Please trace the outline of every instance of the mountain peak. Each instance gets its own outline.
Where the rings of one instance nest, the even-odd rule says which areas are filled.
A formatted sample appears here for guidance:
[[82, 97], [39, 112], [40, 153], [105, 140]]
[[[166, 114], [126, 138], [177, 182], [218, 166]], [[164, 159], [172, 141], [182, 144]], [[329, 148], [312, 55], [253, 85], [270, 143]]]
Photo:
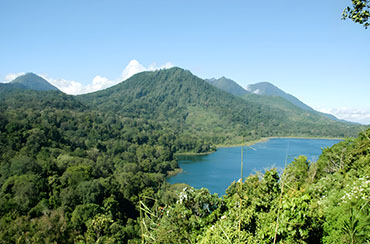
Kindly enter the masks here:
[[217, 79], [213, 78], [209, 79], [206, 79], [207, 82], [220, 89], [232, 94], [236, 96], [242, 96], [249, 93], [249, 92], [242, 87], [234, 81], [224, 76], [220, 77], [222, 78]]
[[16, 84], [21, 85], [25, 89], [32, 90], [45, 91], [52, 90], [57, 91], [58, 89], [43, 78], [31, 72], [29, 72], [25, 74], [18, 77], [9, 83], [12, 84]]
[[258, 95], [277, 96], [281, 96], [285, 94], [286, 93], [271, 83], [269, 82], [258, 82], [260, 83], [252, 84], [247, 86], [247, 90], [252, 93], [258, 94]]
[[268, 82], [259, 82], [261, 83], [252, 84], [247, 86], [247, 90], [252, 93], [260, 95], [269, 96], [276, 96], [281, 97], [287, 100], [292, 103], [296, 106], [307, 111], [314, 111], [313, 109], [302, 102], [295, 97], [285, 92], [274, 85]]

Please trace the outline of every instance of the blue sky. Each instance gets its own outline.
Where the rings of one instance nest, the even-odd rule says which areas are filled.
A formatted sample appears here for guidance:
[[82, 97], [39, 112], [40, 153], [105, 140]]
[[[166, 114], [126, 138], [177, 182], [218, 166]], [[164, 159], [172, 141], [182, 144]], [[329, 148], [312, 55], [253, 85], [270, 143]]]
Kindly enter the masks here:
[[182, 1], [178, 0], [164, 1], [116, 1], [112, 0], [102, 1], [67, 1], [27, 1], [5, 0], [0, 2], [0, 81], [6, 81], [24, 72], [32, 72], [42, 75], [68, 93], [80, 93], [94, 90], [114, 84], [133, 73], [144, 70], [150, 70], [175, 65], [189, 70], [201, 78], [208, 78], [225, 76], [234, 80], [244, 87], [253, 83], [268, 81], [313, 107], [322, 111], [331, 112], [341, 118], [370, 124], [370, 31], [350, 21], [341, 20], [341, 12], [349, 4], [351, 0], [305, 1], [218, 1], [194, 0]]

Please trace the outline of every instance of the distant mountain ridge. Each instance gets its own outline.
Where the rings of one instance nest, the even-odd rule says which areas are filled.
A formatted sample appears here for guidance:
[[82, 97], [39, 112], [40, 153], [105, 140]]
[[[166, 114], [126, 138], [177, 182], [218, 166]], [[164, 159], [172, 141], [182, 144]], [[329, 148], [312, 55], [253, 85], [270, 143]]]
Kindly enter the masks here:
[[206, 79], [206, 81], [220, 89], [237, 96], [243, 96], [250, 93], [265, 96], [276, 96], [281, 97], [287, 100], [296, 106], [304, 110], [309, 111], [316, 111], [295, 97], [285, 92], [274, 85], [268, 82], [262, 82], [254, 84], [248, 85], [246, 90], [242, 87], [236, 82], [232, 80], [225, 77], [222, 77], [218, 79], [213, 78], [211, 79]]
[[247, 94], [249, 94], [249, 92], [239, 85], [239, 84], [232, 80], [225, 77], [222, 77], [218, 79], [215, 78], [207, 79], [204, 80], [211, 84], [222, 90], [223, 90], [236, 96], [243, 96]]
[[47, 81], [43, 78], [33, 73], [27, 73], [25, 74], [20, 76], [8, 83], [5, 83], [5, 85], [10, 84], [8, 85], [12, 85], [17, 88], [30, 90], [43, 91], [59, 91], [59, 89], [54, 86]]
[[[247, 93], [248, 99], [230, 94], [210, 84], [216, 80], [206, 81], [194, 75], [189, 71], [176, 67], [168, 69], [142, 72], [110, 88], [92, 93], [76, 96], [79, 101], [101, 111], [109, 111], [133, 118], [137, 118], [160, 121], [175, 129], [179, 132], [200, 137], [217, 144], [222, 143], [230, 144], [269, 136], [306, 136], [339, 137], [356, 135], [360, 128], [331, 120], [319, 114], [301, 109], [285, 99], [272, 97], [279, 103], [278, 107], [268, 96], [259, 96]], [[254, 99], [253, 95], [263, 99]]]
[[[72, 97], [76, 102], [74, 106], [81, 108], [85, 107], [104, 113], [115, 113], [130, 118], [153, 121], [160, 121], [164, 126], [168, 126], [176, 130], [180, 134], [198, 137], [205, 141], [216, 144], [235, 144], [247, 140], [254, 140], [262, 137], [279, 136], [297, 136], [336, 137], [354, 136], [358, 133], [361, 127], [335, 121], [327, 118], [315, 111], [307, 111], [298, 107], [286, 99], [279, 96], [262, 96], [247, 92], [239, 92], [245, 90], [230, 79], [223, 77], [217, 83], [215, 78], [208, 82], [194, 75], [190, 71], [175, 67], [169, 69], [141, 72], [118, 84], [106, 89], [91, 93]], [[7, 104], [15, 103], [17, 96], [28, 96], [28, 92], [35, 90], [30, 96], [30, 100], [34, 99], [36, 92], [55, 91], [55, 87], [50, 87], [48, 82], [35, 74], [28, 73], [9, 83], [0, 85], [0, 95]], [[48, 92], [41, 101], [34, 103], [54, 104], [47, 100], [55, 96]], [[231, 91], [246, 95], [236, 96], [222, 90], [227, 88]], [[63, 101], [59, 101], [52, 106], [63, 108]], [[211, 82], [215, 84], [226, 84], [222, 89], [215, 87]]]
[[335, 117], [334, 115], [320, 112], [315, 110], [309, 106], [302, 102], [294, 96], [287, 93], [282, 90], [274, 85], [268, 82], [261, 82], [255, 84], [249, 85], [247, 86], [247, 90], [255, 94], [267, 96], [278, 96], [283, 98], [290, 102], [296, 106], [304, 110], [317, 113], [326, 117], [333, 120], [348, 123], [354, 123], [348, 121], [342, 120]]
[[[267, 101], [269, 98], [263, 99], [253, 96], [249, 96], [252, 94], [268, 97], [278, 97], [282, 98], [296, 106], [306, 111], [313, 112], [324, 116], [335, 121], [338, 121], [352, 124], [356, 124], [356, 123], [343, 120], [336, 118], [334, 115], [320, 112], [315, 110], [309, 106], [302, 102], [297, 98], [285, 92], [279, 88], [272, 84], [268, 82], [262, 82], [254, 84], [248, 85], [246, 90], [242, 87], [236, 82], [230, 79], [223, 77], [217, 79], [213, 78], [211, 79], [207, 79], [206, 81], [220, 89], [232, 94], [236, 96], [244, 97], [244, 98], [248, 97], [249, 102], [253, 98], [259, 102], [281, 108], [281, 104], [286, 104], [280, 100], [272, 98], [269, 99], [272, 101]], [[278, 104], [274, 104], [275, 101]]]
[[285, 92], [274, 85], [268, 82], [259, 82], [261, 83], [252, 84], [247, 86], [247, 90], [252, 93], [260, 95], [269, 96], [278, 96], [283, 98], [287, 100], [296, 106], [304, 110], [309, 111], [316, 111], [313, 109], [305, 104], [295, 97]]

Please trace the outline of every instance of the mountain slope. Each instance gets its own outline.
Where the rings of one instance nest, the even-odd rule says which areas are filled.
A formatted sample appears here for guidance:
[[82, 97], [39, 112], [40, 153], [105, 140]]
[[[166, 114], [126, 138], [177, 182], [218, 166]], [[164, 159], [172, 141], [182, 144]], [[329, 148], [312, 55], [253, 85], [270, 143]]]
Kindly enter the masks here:
[[322, 115], [332, 120], [346, 123], [355, 124], [357, 123], [355, 123], [343, 120], [336, 118], [334, 115], [320, 112], [315, 110], [299, 100], [295, 97], [285, 92], [272, 84], [268, 82], [260, 82], [262, 83], [251, 84], [253, 85], [248, 85], [247, 90], [251, 92], [252, 93], [265, 96], [275, 96], [282, 97], [296, 106], [304, 110], [314, 112], [320, 115]]
[[84, 105], [73, 96], [64, 93], [59, 91], [40, 91], [30, 90], [22, 88], [18, 88], [12, 85], [0, 86], [0, 112], [9, 108], [22, 110], [27, 109], [32, 110], [55, 109], [65, 110], [69, 109], [76, 110], [82, 110], [87, 107]]
[[225, 77], [220, 77], [222, 78], [216, 79], [215, 78], [209, 79], [204, 80], [208, 82], [212, 85], [222, 90], [232, 94], [236, 96], [242, 96], [250, 93], [234, 81]]
[[22, 88], [30, 90], [45, 91], [53, 90], [54, 91], [58, 91], [58, 88], [57, 88], [41, 77], [33, 73], [27, 73], [23, 75], [18, 77], [9, 83], [10, 84], [14, 85], [18, 85], [19, 88]]
[[260, 103], [239, 98], [218, 89], [187, 71], [177, 67], [169, 69], [150, 72], [142, 72], [115, 86], [101, 91], [83, 95], [77, 97], [81, 102], [101, 111], [112, 111], [116, 113], [135, 118], [141, 118], [160, 121], [175, 129], [180, 133], [198, 136], [214, 143], [236, 143], [244, 140], [250, 140], [268, 136], [315, 136], [338, 137], [355, 135], [361, 128], [357, 126], [351, 126], [329, 120], [322, 116], [312, 113], [299, 113], [293, 117], [283, 109]]
[[[115, 86], [102, 91], [79, 96], [78, 97], [82, 102], [103, 111], [112, 110], [130, 117], [134, 117], [161, 121], [172, 127], [176, 127], [180, 133], [198, 134], [203, 137], [210, 138], [217, 143], [225, 140], [235, 140], [235, 136], [239, 136], [238, 141], [243, 136], [247, 136], [250, 131], [256, 134], [266, 134], [268, 129], [280, 121], [285, 120], [282, 114], [277, 113], [272, 109], [254, 103], [250, 103], [218, 89], [203, 80], [180, 68], [171, 68], [171, 69], [152, 72], [142, 72]], [[265, 121], [263, 126], [262, 121]]]
[[272, 84], [268, 82], [259, 82], [261, 83], [251, 84], [253, 85], [248, 85], [247, 90], [252, 93], [260, 95], [271, 96], [278, 96], [283, 98], [287, 100], [296, 106], [307, 111], [313, 111], [315, 110], [305, 104], [295, 97], [287, 93], [286, 93], [277, 87]]
[[248, 101], [255, 102], [285, 110], [291, 112], [303, 112], [296, 109], [297, 108], [322, 115], [330, 119], [347, 123], [352, 123], [347, 121], [338, 119], [333, 115], [320, 112], [313, 109], [299, 100], [295, 97], [291, 95], [286, 93], [277, 87], [270, 83], [266, 82], [259, 83], [247, 86], [250, 92], [246, 90], [233, 80], [222, 77], [219, 79], [214, 78], [205, 80], [214, 86], [220, 89], [236, 96], [242, 97]]

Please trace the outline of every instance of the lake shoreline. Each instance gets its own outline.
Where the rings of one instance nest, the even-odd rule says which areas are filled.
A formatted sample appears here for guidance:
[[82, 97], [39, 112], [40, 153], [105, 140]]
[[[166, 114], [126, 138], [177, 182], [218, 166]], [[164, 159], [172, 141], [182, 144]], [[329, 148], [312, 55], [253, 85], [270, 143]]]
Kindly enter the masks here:
[[[260, 139], [251, 141], [248, 141], [244, 143], [234, 144], [220, 144], [216, 145], [216, 149], [221, 148], [239, 147], [244, 146], [252, 146], [258, 143], [261, 143], [269, 141], [271, 139], [282, 139], [286, 138], [293, 139], [312, 139], [331, 140], [343, 140], [346, 138], [340, 137], [315, 137], [301, 136], [303, 137], [295, 136], [289, 136], [281, 137], [275, 136], [277, 137], [272, 136], [274, 137], [264, 137]], [[213, 153], [215, 153], [217, 150], [216, 151], [200, 153], [191, 152], [175, 153], [175, 156], [194, 156], [207, 155]]]
[[[245, 143], [241, 144], [224, 144], [216, 145], [216, 149], [223, 148], [239, 147], [244, 146], [252, 146], [258, 143], [262, 143], [267, 142], [271, 139], [282, 139], [286, 138], [293, 139], [309, 139], [330, 140], [343, 140], [346, 138], [325, 137], [302, 137], [292, 136], [288, 136], [286, 137], [265, 137], [257, 140], [249, 141]], [[217, 152], [217, 150], [210, 152], [200, 153], [190, 152], [176, 153], [175, 156], [195, 156], [208, 155]], [[183, 169], [180, 167], [172, 171], [168, 171], [167, 174], [166, 178], [172, 177], [183, 172]]]
[[[306, 155], [307, 159], [312, 162], [317, 160], [322, 153], [322, 149], [331, 146], [340, 142], [342, 138], [328, 139], [329, 138], [277, 137], [270, 137], [242, 144], [247, 151], [249, 144], [256, 150], [249, 150], [243, 158], [243, 175], [247, 176], [256, 172], [261, 172], [272, 167], [280, 169], [284, 169], [286, 165], [301, 155]], [[241, 169], [241, 147], [237, 146], [231, 147], [229, 146], [224, 148], [219, 147], [218, 152], [204, 156], [178, 157], [179, 167], [183, 169], [182, 173], [166, 178], [167, 183], [186, 183], [198, 189], [204, 187], [209, 189], [213, 193], [224, 194], [225, 189], [234, 181], [240, 179]]]
[[[239, 147], [244, 146], [252, 146], [258, 143], [261, 143], [269, 141], [271, 139], [282, 139], [286, 138], [295, 139], [313, 139], [332, 140], [343, 140], [346, 138], [340, 137], [317, 137], [301, 136], [303, 137], [295, 136], [289, 136], [281, 137], [275, 136], [277, 137], [264, 137], [260, 139], [251, 141], [248, 141], [244, 143], [234, 144], [220, 144], [216, 145], [216, 149], [221, 148]], [[173, 155], [178, 156], [193, 156], [208, 155], [212, 153], [214, 153], [218, 150], [215, 150], [215, 151], [199, 153], [192, 152], [188, 152], [176, 153]]]
[[183, 172], [183, 169], [179, 167], [180, 168], [177, 168], [173, 170], [167, 171], [167, 173], [166, 178], [174, 176]]
[[280, 136], [282, 137], [276, 136], [272, 136], [274, 137], [264, 137], [260, 139], [251, 141], [247, 141], [246, 143], [232, 144], [222, 144], [216, 145], [216, 148], [225, 148], [243, 146], [251, 146], [255, 144], [269, 141], [271, 139], [282, 139], [286, 138], [293, 139], [312, 139], [331, 140], [343, 140], [346, 138], [342, 137], [315, 137], [301, 136], [303, 137], [295, 136]]
[[195, 156], [206, 155], [216, 152], [217, 150], [209, 152], [198, 153], [192, 152], [188, 152], [176, 153], [173, 155], [178, 156]]

